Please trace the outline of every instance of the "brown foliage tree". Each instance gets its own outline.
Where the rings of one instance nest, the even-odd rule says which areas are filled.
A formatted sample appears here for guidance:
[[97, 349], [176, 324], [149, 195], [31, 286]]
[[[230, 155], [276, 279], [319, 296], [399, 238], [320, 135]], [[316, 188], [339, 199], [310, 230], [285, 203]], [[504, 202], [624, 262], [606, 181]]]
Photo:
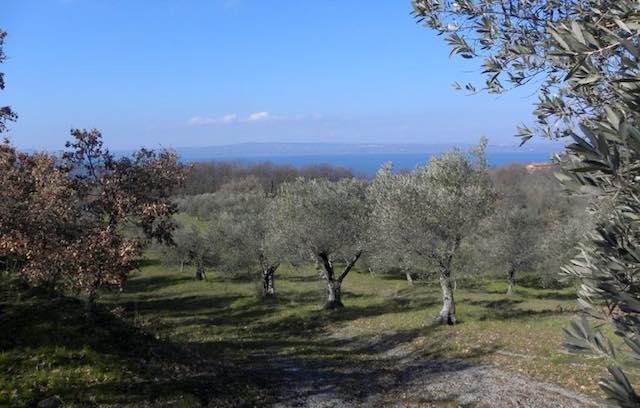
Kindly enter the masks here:
[[183, 178], [182, 166], [173, 153], [166, 151], [157, 152], [141, 149], [131, 157], [116, 158], [103, 147], [101, 135], [98, 131], [72, 130], [73, 142], [67, 143], [67, 150], [60, 159], [45, 153], [30, 154], [19, 152], [7, 142], [0, 146], [0, 261], [16, 266], [20, 276], [33, 285], [44, 285], [57, 290], [68, 290], [86, 295], [91, 302], [101, 287], [121, 288], [144, 243], [149, 239], [170, 243], [174, 224], [171, 217], [177, 209], [169, 200], [170, 194]]

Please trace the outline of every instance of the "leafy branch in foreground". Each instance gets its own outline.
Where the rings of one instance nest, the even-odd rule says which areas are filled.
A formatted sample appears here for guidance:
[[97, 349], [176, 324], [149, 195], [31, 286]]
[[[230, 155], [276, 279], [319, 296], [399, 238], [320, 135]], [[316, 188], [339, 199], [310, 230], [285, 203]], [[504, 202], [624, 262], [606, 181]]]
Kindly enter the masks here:
[[[570, 137], [574, 141], [559, 160], [563, 170], [559, 176], [570, 192], [598, 198], [594, 208], [607, 207], [607, 216], [599, 219], [589, 241], [580, 244], [581, 254], [564, 268], [564, 273], [580, 280], [579, 301], [584, 317], [567, 328], [569, 349], [582, 352], [592, 352], [612, 358], [611, 378], [602, 380], [601, 385], [610, 401], [624, 407], [640, 407], [640, 398], [620, 366], [628, 364], [637, 366], [640, 361], [640, 216], [640, 67], [640, 3], [630, 0], [525, 0], [516, 2], [504, 0], [463, 0], [459, 1], [413, 0], [414, 15], [427, 26], [454, 40], [460, 38], [471, 47], [465, 54], [484, 60], [482, 71], [486, 77], [484, 89], [498, 93], [508, 89], [505, 83], [515, 87], [529, 83], [538, 87], [539, 98], [534, 111], [538, 124], [532, 129], [522, 126], [518, 132], [524, 142], [535, 135], [551, 138]], [[610, 342], [594, 322], [609, 323], [622, 343]]]

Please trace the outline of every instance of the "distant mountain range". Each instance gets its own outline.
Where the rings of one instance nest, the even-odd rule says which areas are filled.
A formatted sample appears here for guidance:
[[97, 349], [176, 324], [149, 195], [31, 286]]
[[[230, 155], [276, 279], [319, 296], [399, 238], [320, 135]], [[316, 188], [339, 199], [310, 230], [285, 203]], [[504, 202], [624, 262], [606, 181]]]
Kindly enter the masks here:
[[[427, 162], [431, 156], [445, 151], [453, 147], [452, 145], [420, 144], [372, 144], [304, 143], [246, 143], [230, 145], [201, 147], [187, 147], [173, 148], [183, 162], [229, 161], [247, 164], [269, 162], [279, 165], [288, 165], [300, 168], [311, 165], [324, 164], [349, 168], [359, 174], [372, 176], [384, 163], [391, 162], [396, 170], [412, 169]], [[522, 164], [548, 162], [552, 154], [562, 150], [562, 145], [553, 143], [537, 144], [532, 143], [521, 147], [514, 145], [488, 145], [487, 155], [490, 166], [502, 166], [512, 164]], [[465, 150], [474, 145], [458, 145]], [[125, 154], [128, 152], [117, 152], [117, 154]]]
[[[240, 144], [200, 147], [179, 147], [173, 148], [181, 157], [185, 161], [199, 161], [260, 158], [294, 156], [318, 156], [384, 154], [396, 155], [401, 154], [416, 154], [420, 153], [431, 154], [439, 153], [450, 149], [453, 145], [435, 144], [376, 144], [372, 143], [362, 144], [317, 143], [244, 143]], [[531, 143], [520, 147], [516, 145], [489, 145], [487, 149], [488, 153], [524, 153], [528, 152], [545, 153], [555, 153], [562, 150], [563, 145], [556, 143]], [[474, 145], [457, 145], [466, 150]]]

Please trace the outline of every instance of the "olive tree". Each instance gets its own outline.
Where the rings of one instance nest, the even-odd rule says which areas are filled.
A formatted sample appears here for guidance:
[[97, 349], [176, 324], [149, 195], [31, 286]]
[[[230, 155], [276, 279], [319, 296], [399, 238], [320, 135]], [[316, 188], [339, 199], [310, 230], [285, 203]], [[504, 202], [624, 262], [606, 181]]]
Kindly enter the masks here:
[[[341, 285], [363, 252], [366, 235], [368, 215], [365, 198], [366, 185], [361, 181], [353, 179], [344, 179], [334, 182], [324, 179], [300, 180], [282, 185], [277, 195], [269, 204], [267, 212], [269, 219], [267, 230], [271, 240], [285, 250], [290, 260], [307, 260], [312, 257], [327, 284], [327, 300], [324, 308], [331, 309], [342, 308]], [[343, 261], [345, 267], [341, 270], [336, 270], [338, 261]]]
[[219, 240], [215, 230], [211, 229], [202, 231], [197, 225], [182, 225], [174, 232], [172, 244], [162, 246], [160, 250], [163, 262], [169, 264], [180, 264], [180, 272], [183, 272], [185, 265], [192, 265], [195, 269], [194, 279], [198, 280], [206, 280], [206, 268], [216, 265], [219, 255], [217, 251], [219, 248], [218, 244]]
[[274, 297], [275, 293], [274, 275], [280, 264], [283, 251], [270, 238], [267, 223], [268, 217], [267, 213], [269, 201], [273, 199], [271, 196], [259, 191], [245, 193], [215, 193], [220, 199], [221, 212], [218, 216], [216, 222], [220, 243], [223, 247], [219, 267], [224, 270], [232, 270], [249, 269], [257, 267], [260, 269], [262, 289], [262, 297]]
[[[590, 239], [580, 244], [580, 255], [564, 269], [564, 273], [581, 281], [578, 297], [585, 316], [567, 329], [569, 349], [580, 352], [592, 352], [610, 359], [612, 377], [599, 382], [611, 402], [624, 407], [640, 407], [640, 397], [619, 365], [640, 360], [640, 211], [640, 165], [640, 34], [640, 4], [634, 0], [526, 0], [515, 2], [507, 0], [461, 0], [457, 1], [413, 0], [414, 15], [429, 27], [446, 36], [453, 53], [468, 58], [481, 58], [486, 79], [484, 88], [491, 92], [502, 92], [512, 86], [536, 84], [540, 93], [535, 109], [536, 125], [533, 129], [522, 127], [518, 132], [524, 141], [538, 134], [547, 137], [568, 137], [573, 140], [560, 160], [564, 184], [575, 194], [590, 194], [609, 209], [590, 234]], [[611, 342], [592, 322], [608, 322], [621, 342]], [[475, 87], [470, 83], [465, 88], [474, 91]]]
[[489, 266], [505, 272], [508, 284], [507, 295], [513, 294], [517, 274], [535, 270], [542, 258], [542, 243], [549, 241], [550, 224], [556, 220], [554, 206], [557, 202], [559, 182], [553, 178], [537, 173], [530, 173], [522, 166], [510, 166], [491, 171], [498, 197], [495, 212], [488, 220], [484, 239], [479, 240], [478, 244], [481, 248], [482, 253], [490, 255]]
[[505, 267], [508, 286], [507, 295], [513, 294], [517, 273], [532, 269], [537, 261], [539, 240], [543, 237], [543, 233], [539, 230], [543, 227], [538, 223], [538, 219], [525, 208], [521, 207], [502, 208], [498, 209], [495, 219], [494, 239], [490, 240], [489, 244], [492, 249], [498, 264]]
[[494, 199], [494, 193], [485, 158], [485, 140], [480, 146], [467, 154], [458, 149], [434, 157], [425, 165], [408, 174], [393, 174], [390, 166], [383, 167], [371, 185], [370, 194], [373, 205], [371, 220], [373, 232], [386, 240], [386, 244], [396, 250], [405, 262], [412, 262], [419, 268], [425, 264], [437, 269], [442, 292], [443, 306], [435, 321], [439, 324], [456, 324], [456, 314], [453, 287], [453, 276], [452, 263], [459, 251], [462, 240], [473, 232], [479, 221], [490, 213]]

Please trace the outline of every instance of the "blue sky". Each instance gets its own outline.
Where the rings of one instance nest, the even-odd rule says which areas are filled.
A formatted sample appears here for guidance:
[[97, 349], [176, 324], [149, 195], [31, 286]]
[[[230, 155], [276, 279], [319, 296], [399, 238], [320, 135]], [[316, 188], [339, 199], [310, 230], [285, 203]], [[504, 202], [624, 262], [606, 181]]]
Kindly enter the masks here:
[[442, 39], [412, 21], [410, 0], [321, 0], [148, 0], [3, 0], [0, 26], [8, 32], [6, 51], [8, 59], [2, 68], [6, 74], [7, 88], [0, 96], [0, 105], [10, 104], [21, 117], [11, 128], [10, 138], [22, 148], [61, 148], [71, 127], [100, 129], [110, 147], [204, 146], [247, 142], [472, 143], [485, 134], [493, 144], [513, 144], [516, 124], [529, 120], [533, 98], [524, 90], [504, 96], [467, 96], [451, 88], [451, 83], [477, 79], [472, 63], [450, 58]]

